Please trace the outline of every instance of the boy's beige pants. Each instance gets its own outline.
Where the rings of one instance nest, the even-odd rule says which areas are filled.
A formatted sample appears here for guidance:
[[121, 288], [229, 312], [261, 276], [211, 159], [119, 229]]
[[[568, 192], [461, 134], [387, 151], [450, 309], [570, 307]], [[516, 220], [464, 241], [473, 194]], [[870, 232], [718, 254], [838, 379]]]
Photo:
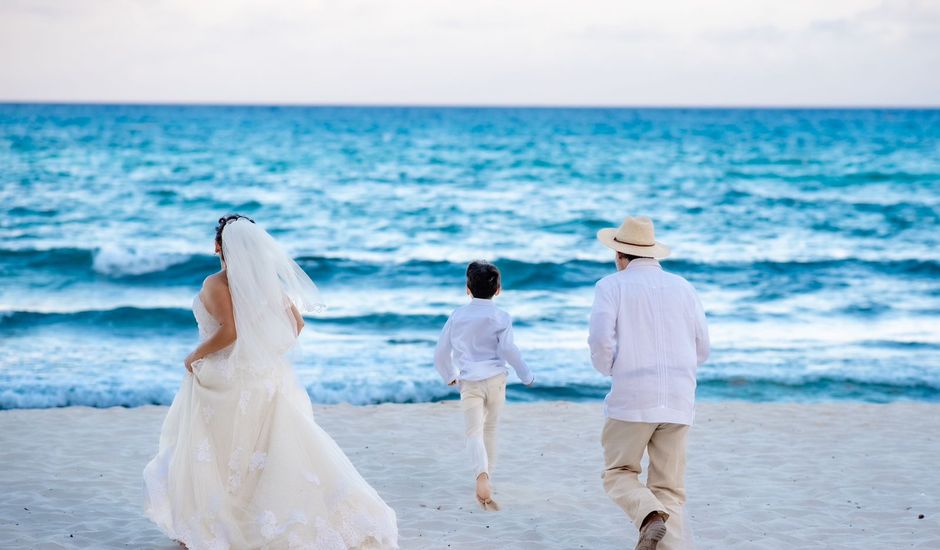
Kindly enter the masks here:
[[[684, 525], [682, 514], [685, 501], [684, 481], [686, 442], [689, 426], [678, 424], [661, 424], [628, 422], [607, 418], [602, 434], [605, 462], [603, 485], [609, 497], [624, 510], [638, 528], [649, 514], [655, 511], [666, 512], [670, 518], [666, 521], [667, 535], [657, 546], [657, 550], [673, 550], [692, 547], [690, 537]], [[649, 455], [649, 471], [646, 485], [640, 482], [641, 462], [645, 449]]]
[[502, 374], [480, 381], [460, 381], [461, 405], [465, 418], [467, 446], [475, 476], [485, 473], [489, 474], [496, 457], [496, 433], [499, 414], [505, 402], [506, 375]]

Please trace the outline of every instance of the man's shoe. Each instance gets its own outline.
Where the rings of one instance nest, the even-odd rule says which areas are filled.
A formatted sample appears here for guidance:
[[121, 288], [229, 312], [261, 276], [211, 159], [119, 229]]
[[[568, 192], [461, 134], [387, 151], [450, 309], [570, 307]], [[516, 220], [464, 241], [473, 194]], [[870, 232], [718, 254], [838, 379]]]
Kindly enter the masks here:
[[634, 550], [656, 550], [658, 542], [662, 540], [666, 533], [666, 526], [664, 521], [659, 517], [655, 517], [646, 523], [639, 531], [639, 538]]

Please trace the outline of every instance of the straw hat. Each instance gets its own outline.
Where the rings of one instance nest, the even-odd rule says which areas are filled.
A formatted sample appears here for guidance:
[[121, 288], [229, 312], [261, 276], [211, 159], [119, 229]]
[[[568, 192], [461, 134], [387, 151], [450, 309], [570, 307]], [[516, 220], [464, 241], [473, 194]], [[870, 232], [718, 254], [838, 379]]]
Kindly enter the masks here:
[[606, 246], [619, 252], [637, 256], [657, 258], [666, 258], [670, 253], [670, 248], [655, 240], [653, 221], [647, 217], [627, 217], [619, 228], [605, 228], [598, 231], [597, 236], [598, 240]]

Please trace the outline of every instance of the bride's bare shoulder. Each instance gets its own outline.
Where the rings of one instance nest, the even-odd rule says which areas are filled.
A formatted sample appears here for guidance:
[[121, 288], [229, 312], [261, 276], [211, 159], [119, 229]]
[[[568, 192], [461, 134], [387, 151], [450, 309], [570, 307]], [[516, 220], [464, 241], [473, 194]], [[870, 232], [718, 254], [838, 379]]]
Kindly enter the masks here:
[[225, 271], [220, 271], [209, 276], [204, 279], [202, 287], [202, 293], [211, 297], [219, 295], [221, 293], [228, 293], [228, 283]]
[[228, 288], [228, 277], [224, 270], [217, 273], [214, 273], [205, 278], [202, 282], [202, 287], [206, 289], [215, 288], [222, 286]]
[[231, 298], [229, 290], [227, 278], [225, 272], [221, 271], [206, 278], [203, 282], [201, 293], [203, 301], [209, 311], [218, 319], [220, 315], [225, 318], [225, 313], [231, 311]]

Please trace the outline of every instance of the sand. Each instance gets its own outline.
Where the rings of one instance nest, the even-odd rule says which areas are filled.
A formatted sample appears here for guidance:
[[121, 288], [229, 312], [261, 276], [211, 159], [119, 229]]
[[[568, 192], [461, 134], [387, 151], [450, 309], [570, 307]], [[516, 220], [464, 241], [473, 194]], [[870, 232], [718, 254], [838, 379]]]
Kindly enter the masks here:
[[[700, 404], [688, 454], [688, 512], [698, 548], [866, 548], [940, 548], [940, 405], [919, 403], [871, 404], [758, 404], [733, 402]], [[603, 422], [600, 405], [552, 402], [508, 405], [502, 425], [500, 462], [494, 472], [495, 493], [504, 511], [486, 513], [477, 508], [463, 447], [461, 416], [456, 401], [437, 404], [316, 407], [318, 420], [398, 514], [402, 549], [632, 549], [636, 531], [601, 490], [599, 433]], [[75, 407], [61, 409], [0, 411], [0, 548], [177, 548], [143, 516], [141, 470], [155, 451], [165, 407], [98, 409]]]

